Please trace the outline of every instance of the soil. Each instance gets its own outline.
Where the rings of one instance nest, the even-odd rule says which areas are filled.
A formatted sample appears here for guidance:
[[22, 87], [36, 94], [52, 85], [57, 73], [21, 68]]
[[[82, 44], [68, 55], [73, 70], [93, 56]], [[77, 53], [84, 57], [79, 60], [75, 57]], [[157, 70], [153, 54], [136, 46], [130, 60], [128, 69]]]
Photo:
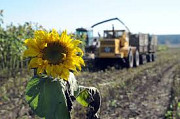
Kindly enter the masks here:
[[[159, 52], [157, 61], [145, 64], [140, 66], [136, 68], [128, 69], [124, 69], [120, 70], [110, 69], [104, 72], [103, 71], [99, 72], [91, 73], [86, 73], [77, 78], [82, 81], [81, 82], [82, 85], [93, 86], [97, 87], [100, 91], [102, 96], [102, 104], [100, 113], [100, 117], [103, 119], [160, 119], [165, 118], [165, 114], [168, 108], [171, 97], [171, 89], [173, 80], [176, 73], [174, 73], [177, 69], [180, 62], [179, 58], [180, 54], [178, 54], [173, 51], [169, 51], [169, 52], [165, 54]], [[78, 117], [79, 113], [77, 113], [74, 117]], [[82, 118], [82, 114], [81, 115]]]
[[[88, 72], [83, 72], [76, 77], [80, 85], [96, 87], [100, 91], [102, 100], [101, 107], [99, 114], [101, 119], [163, 119], [169, 107], [171, 100], [172, 93], [171, 90], [173, 86], [173, 81], [175, 76], [180, 73], [178, 68], [180, 68], [180, 49], [171, 49], [167, 51], [162, 51], [157, 53], [157, 60], [154, 62], [150, 62], [135, 68], [126, 69], [125, 68], [118, 70], [112, 67], [105, 70], [106, 71]], [[1, 83], [0, 94], [0, 119], [39, 119], [33, 113], [28, 106], [24, 99], [24, 90], [26, 83], [26, 78], [28, 77], [23, 77], [16, 87], [14, 87], [13, 79], [9, 79], [6, 83]], [[75, 102], [74, 107], [72, 111], [72, 119], [86, 119], [86, 114], [85, 116], [86, 109]]]

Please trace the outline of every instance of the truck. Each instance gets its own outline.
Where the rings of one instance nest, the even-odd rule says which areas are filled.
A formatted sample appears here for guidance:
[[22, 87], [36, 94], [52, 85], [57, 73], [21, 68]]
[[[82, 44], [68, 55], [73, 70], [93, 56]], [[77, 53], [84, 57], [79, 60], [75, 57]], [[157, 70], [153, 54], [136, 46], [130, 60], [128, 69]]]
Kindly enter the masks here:
[[[125, 29], [117, 30], [115, 30], [113, 25], [111, 30], [104, 30], [103, 37], [95, 37], [93, 40], [93, 36], [89, 37], [90, 39], [91, 44], [87, 44], [86, 48], [85, 49], [85, 58], [84, 56], [85, 61], [90, 62], [91, 60], [91, 64], [96, 68], [99, 69], [103, 69], [107, 67], [108, 66], [114, 66], [118, 68], [122, 66], [129, 67], [127, 68], [137, 67], [141, 64], [145, 64], [146, 62], [150, 62], [155, 61], [156, 57], [157, 43], [157, 37], [156, 35], [152, 35], [145, 33], [141, 33], [135, 34], [131, 33], [128, 27], [118, 18], [113, 18], [97, 23], [90, 27], [93, 28], [98, 25], [111, 21], [116, 20], [120, 22], [120, 23], [124, 25]], [[96, 41], [98, 45], [94, 46], [91, 42]], [[93, 31], [92, 28], [89, 32], [87, 29], [88, 34]]]

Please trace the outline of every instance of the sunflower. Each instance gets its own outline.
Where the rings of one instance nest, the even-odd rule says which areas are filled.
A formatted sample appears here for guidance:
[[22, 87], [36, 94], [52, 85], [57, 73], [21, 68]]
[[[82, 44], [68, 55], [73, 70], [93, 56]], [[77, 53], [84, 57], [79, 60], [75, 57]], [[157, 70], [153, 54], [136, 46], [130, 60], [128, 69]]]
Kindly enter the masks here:
[[24, 56], [27, 57], [31, 57], [30, 63], [29, 64], [29, 68], [36, 68], [37, 70], [37, 74], [46, 74], [55, 78], [59, 78], [63, 79], [68, 80], [70, 70], [77, 72], [81, 70], [81, 65], [85, 65], [83, 60], [82, 58], [83, 54], [82, 50], [78, 47], [81, 42], [82, 41], [76, 40], [71, 38], [71, 35], [67, 35], [67, 31], [63, 31], [61, 35], [59, 35], [57, 31], [53, 29], [52, 32], [48, 32], [40, 30], [35, 32], [34, 34], [34, 38], [31, 39], [27, 39], [24, 41], [27, 48], [24, 52]]

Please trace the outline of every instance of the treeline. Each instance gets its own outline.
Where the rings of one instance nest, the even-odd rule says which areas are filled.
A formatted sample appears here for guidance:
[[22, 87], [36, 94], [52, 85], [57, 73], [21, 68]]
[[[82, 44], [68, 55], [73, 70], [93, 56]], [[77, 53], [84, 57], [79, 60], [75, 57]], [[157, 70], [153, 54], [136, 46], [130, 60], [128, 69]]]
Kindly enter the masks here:
[[171, 44], [180, 44], [180, 35], [158, 35], [158, 44], [168, 44], [166, 45]]

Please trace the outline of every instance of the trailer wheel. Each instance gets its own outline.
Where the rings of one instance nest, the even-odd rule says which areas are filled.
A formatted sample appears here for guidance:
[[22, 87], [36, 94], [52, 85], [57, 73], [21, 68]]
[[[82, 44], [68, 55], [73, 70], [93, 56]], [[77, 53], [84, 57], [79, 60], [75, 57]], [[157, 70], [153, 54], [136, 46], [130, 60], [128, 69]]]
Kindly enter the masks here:
[[140, 64], [145, 64], [147, 62], [146, 57], [146, 55], [145, 54], [141, 54], [140, 57]]
[[130, 68], [132, 68], [134, 63], [133, 61], [134, 61], [132, 50], [130, 50], [129, 53], [126, 63], [127, 63], [127, 67]]
[[156, 57], [155, 53], [153, 53], [152, 56], [152, 61], [155, 61]]
[[139, 53], [137, 49], [134, 56], [134, 66], [137, 67], [139, 66], [140, 61], [139, 56], [140, 58]]

